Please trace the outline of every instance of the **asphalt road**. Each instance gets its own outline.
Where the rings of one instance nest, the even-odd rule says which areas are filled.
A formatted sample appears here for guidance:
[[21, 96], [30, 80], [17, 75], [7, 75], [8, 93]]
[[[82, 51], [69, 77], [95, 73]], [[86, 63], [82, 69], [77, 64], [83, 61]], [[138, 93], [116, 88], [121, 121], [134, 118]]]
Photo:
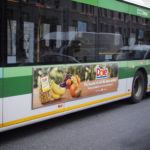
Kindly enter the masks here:
[[129, 104], [127, 100], [120, 101], [90, 109], [80, 112], [57, 118], [39, 123], [21, 128], [13, 130], [0, 134], [0, 150], [150, 150], [150, 94], [141, 103], [135, 104]]

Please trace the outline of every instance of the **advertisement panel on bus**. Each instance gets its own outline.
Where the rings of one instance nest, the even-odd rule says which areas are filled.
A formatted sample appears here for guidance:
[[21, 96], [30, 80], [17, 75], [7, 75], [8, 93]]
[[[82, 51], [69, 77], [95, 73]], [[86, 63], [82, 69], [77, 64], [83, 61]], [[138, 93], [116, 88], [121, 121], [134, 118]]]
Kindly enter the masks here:
[[74, 100], [92, 96], [99, 95], [117, 90], [118, 86], [118, 63], [104, 63], [100, 64], [82, 65], [67, 66], [49, 67], [33, 68], [33, 109], [47, 105], [53, 105], [51, 104], [61, 103]]

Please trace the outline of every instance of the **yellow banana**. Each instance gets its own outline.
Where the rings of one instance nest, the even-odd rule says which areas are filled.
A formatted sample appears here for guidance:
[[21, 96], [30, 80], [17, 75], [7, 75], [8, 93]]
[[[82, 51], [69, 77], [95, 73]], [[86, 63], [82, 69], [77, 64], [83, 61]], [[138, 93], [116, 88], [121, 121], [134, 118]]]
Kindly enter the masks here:
[[57, 94], [52, 91], [51, 96], [55, 99], [60, 99], [60, 95]]
[[57, 94], [61, 96], [65, 94], [66, 90], [66, 88], [63, 88], [58, 85], [55, 83], [53, 83], [52, 88], [53, 91]]

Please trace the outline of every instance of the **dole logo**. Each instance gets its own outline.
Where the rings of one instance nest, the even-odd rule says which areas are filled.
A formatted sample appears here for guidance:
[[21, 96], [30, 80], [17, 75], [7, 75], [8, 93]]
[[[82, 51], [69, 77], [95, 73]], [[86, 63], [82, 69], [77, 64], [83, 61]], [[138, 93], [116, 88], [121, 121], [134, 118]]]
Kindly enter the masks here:
[[42, 83], [48, 82], [48, 77], [43, 77], [41, 80]]
[[101, 79], [109, 77], [108, 76], [108, 69], [104, 67], [103, 68], [97, 67], [96, 72], [96, 79]]

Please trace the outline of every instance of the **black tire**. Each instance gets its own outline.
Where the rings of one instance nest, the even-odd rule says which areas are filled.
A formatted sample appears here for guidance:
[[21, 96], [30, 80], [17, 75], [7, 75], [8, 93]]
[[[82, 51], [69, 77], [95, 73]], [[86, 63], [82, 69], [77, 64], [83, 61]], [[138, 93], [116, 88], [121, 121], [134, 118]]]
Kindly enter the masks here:
[[146, 79], [145, 81], [144, 76], [142, 72], [141, 71], [137, 71], [134, 77], [132, 87], [132, 93], [130, 101], [132, 103], [138, 103], [139, 102], [144, 98], [146, 89]]

